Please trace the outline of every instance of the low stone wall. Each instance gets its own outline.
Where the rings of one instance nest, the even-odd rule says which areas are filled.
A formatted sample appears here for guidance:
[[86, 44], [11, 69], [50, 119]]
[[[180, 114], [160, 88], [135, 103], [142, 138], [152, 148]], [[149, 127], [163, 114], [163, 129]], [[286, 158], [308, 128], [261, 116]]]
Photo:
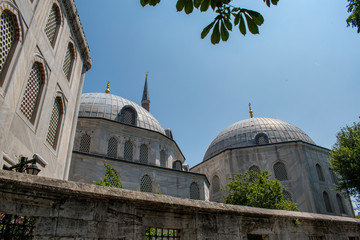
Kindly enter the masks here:
[[36, 217], [35, 239], [146, 239], [145, 232], [146, 227], [155, 227], [169, 229], [176, 229], [181, 239], [187, 240], [204, 239], [246, 239], [260, 236], [264, 239], [274, 240], [289, 239], [324, 239], [328, 240], [357, 239], [360, 235], [360, 220], [352, 218], [341, 217], [300, 212], [281, 211], [230, 205], [204, 201], [175, 198], [169, 196], [152, 194], [120, 189], [107, 188], [94, 185], [34, 176], [0, 170], [0, 212], [10, 214]]

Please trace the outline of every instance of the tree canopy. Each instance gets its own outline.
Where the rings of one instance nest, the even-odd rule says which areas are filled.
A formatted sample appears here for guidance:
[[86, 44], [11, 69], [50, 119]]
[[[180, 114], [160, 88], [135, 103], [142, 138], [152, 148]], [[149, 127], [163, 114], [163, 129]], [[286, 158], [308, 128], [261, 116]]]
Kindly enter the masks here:
[[337, 174], [338, 178], [337, 185], [338, 189], [343, 190], [355, 196], [360, 201], [360, 123], [353, 123], [353, 125], [344, 127], [337, 135], [337, 140], [334, 146], [330, 152], [330, 161], [333, 171]]
[[348, 11], [350, 14], [346, 21], [348, 26], [357, 27], [357, 32], [360, 33], [360, 0], [348, 0], [349, 3], [347, 7], [348, 7]]
[[[203, 30], [201, 34], [202, 39], [207, 36], [211, 29], [213, 29], [210, 40], [212, 44], [216, 44], [220, 42], [220, 40], [227, 41], [229, 37], [229, 31], [232, 31], [233, 26], [238, 26], [240, 32], [245, 36], [248, 29], [251, 34], [258, 34], [259, 32], [258, 26], [262, 25], [264, 21], [263, 16], [259, 12], [231, 5], [236, 0], [177, 0], [176, 8], [179, 12], [183, 11], [187, 14], [192, 13], [194, 9], [200, 10], [201, 12], [205, 12], [211, 10], [217, 14], [213, 21], [207, 26]], [[142, 6], [150, 5], [151, 6], [156, 6], [161, 0], [139, 0]], [[272, 5], [277, 5], [279, 0], [263, 0], [269, 8]]]
[[118, 188], [122, 188], [122, 185], [120, 180], [117, 174], [113, 168], [105, 161], [104, 160], [104, 165], [106, 169], [106, 172], [103, 180], [102, 177], [99, 182], [95, 181], [93, 182], [97, 185], [109, 187]]
[[230, 178], [231, 181], [226, 185], [225, 190], [227, 192], [227, 196], [224, 197], [225, 203], [238, 205], [242, 205], [263, 208], [275, 209], [290, 210], [297, 210], [297, 205], [289, 200], [285, 200], [283, 194], [285, 189], [278, 180], [273, 180], [269, 179], [270, 175], [267, 171], [263, 171], [259, 174], [251, 170], [242, 174], [238, 174], [233, 177], [235, 178]]

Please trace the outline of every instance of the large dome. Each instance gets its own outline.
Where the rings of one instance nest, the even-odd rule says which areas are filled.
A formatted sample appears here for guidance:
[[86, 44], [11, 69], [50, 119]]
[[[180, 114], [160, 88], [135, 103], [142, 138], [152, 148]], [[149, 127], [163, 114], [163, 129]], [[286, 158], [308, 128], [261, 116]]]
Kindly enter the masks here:
[[137, 104], [127, 99], [112, 94], [100, 93], [86, 93], [81, 95], [81, 99], [79, 111], [79, 117], [88, 117], [103, 118], [111, 120], [117, 120], [119, 114], [123, 107], [128, 106], [132, 107], [136, 111], [137, 117], [136, 126], [147, 129], [159, 132], [165, 135], [165, 130], [161, 126], [159, 122], [146, 110]]
[[281, 120], [270, 118], [250, 118], [236, 123], [228, 127], [217, 136], [210, 145], [205, 154], [203, 161], [205, 161], [227, 149], [241, 147], [256, 146], [254, 145], [277, 143], [293, 141], [303, 141], [308, 143], [315, 144], [311, 138], [307, 134], [297, 127]]

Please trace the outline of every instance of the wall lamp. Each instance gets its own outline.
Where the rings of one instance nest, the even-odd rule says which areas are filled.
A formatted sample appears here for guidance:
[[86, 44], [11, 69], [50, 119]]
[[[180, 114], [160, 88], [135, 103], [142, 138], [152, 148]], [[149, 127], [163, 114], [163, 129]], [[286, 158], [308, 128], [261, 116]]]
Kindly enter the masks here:
[[41, 171], [36, 164], [38, 160], [41, 166], [41, 161], [36, 154], [34, 154], [33, 159], [28, 160], [28, 158], [26, 157], [22, 157], [22, 155], [19, 159], [19, 163], [8, 168], [7, 169], [7, 170], [11, 170], [15, 169], [15, 171], [20, 172], [24, 172], [24, 170], [27, 174], [36, 175]]

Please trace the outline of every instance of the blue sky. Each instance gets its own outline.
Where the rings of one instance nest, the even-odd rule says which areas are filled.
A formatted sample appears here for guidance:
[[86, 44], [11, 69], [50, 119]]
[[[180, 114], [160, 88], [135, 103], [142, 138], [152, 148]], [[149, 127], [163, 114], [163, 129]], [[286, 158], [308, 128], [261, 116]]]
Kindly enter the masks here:
[[359, 60], [360, 52], [359, 42], [360, 38], [355, 29], [346, 27], [346, 1], [304, 0], [280, 0], [278, 6], [266, 7], [262, 0], [233, 1], [234, 5], [256, 10], [263, 14], [265, 21], [260, 28], [260, 35], [241, 35], [236, 27], [230, 35], [230, 39], [215, 46], [211, 44], [209, 38], [201, 39], [200, 34], [203, 28], [209, 24], [215, 16], [213, 12], [201, 13], [196, 11], [190, 15], [176, 12], [175, 1], [162, 0], [157, 7], [141, 7], [139, 0], [105, 0], [101, 1], [89, 0], [75, 0], [83, 27], [90, 47], [93, 67], [86, 75], [83, 92], [105, 92], [107, 81], [111, 81], [111, 93], [140, 103], [144, 84], [145, 74], [149, 72], [149, 83], [151, 106], [151, 113], [156, 117], [163, 127], [172, 129], [174, 137], [186, 158], [189, 165], [193, 166], [201, 161], [211, 141], [224, 129], [235, 122], [249, 118], [248, 103], [252, 104], [255, 117], [273, 117], [289, 122], [302, 129], [321, 147], [331, 148], [336, 140], [336, 133], [344, 126], [359, 120], [360, 72]]

